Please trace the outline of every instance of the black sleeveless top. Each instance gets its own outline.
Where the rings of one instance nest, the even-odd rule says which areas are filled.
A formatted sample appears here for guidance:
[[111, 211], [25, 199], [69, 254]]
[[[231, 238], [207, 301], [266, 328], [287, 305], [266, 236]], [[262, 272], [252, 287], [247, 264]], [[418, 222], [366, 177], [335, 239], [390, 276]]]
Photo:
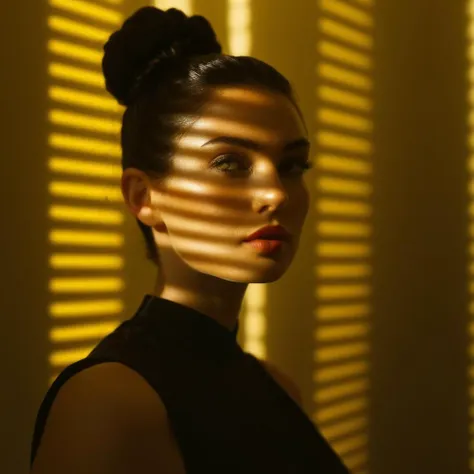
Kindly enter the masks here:
[[165, 405], [173, 432], [181, 453], [187, 474], [349, 474], [347, 469], [304, 412], [274, 380], [256, 358], [242, 350], [236, 339], [238, 327], [231, 331], [204, 314], [176, 303], [150, 295], [146, 295], [135, 315], [122, 323], [99, 343], [87, 357], [66, 367], [57, 378], [47, 392], [37, 414], [32, 443], [30, 465], [35, 457], [50, 408], [59, 389], [71, 376], [88, 367], [103, 362], [119, 362], [138, 372], [159, 395]]

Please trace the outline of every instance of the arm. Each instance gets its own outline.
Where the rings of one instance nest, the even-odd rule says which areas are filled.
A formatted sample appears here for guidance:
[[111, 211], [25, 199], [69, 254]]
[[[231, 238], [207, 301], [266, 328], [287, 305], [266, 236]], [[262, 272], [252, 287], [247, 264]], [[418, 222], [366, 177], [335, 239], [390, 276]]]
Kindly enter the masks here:
[[177, 447], [172, 437], [164, 405], [155, 392], [140, 375], [122, 364], [114, 363], [103, 363], [81, 371], [66, 382], [59, 392], [52, 406], [32, 469], [31, 474], [146, 474], [150, 473], [175, 474], [184, 474], [184, 469]]

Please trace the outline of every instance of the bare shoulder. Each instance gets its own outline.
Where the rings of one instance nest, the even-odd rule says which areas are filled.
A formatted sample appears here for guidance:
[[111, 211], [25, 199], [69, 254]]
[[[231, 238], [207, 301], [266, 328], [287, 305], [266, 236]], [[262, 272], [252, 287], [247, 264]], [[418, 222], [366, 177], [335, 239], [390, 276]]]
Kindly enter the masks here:
[[57, 474], [66, 472], [73, 474], [87, 472], [91, 474], [126, 474], [137, 472], [161, 472], [165, 474], [181, 474], [185, 472], [177, 445], [172, 435], [168, 420], [166, 409], [160, 397], [138, 373], [122, 364], [109, 362], [99, 364], [83, 370], [69, 379], [59, 391], [50, 410], [44, 431], [31, 474]]
[[294, 380], [274, 364], [266, 360], [258, 359], [259, 361], [267, 371], [273, 378], [288, 394], [301, 408], [303, 405], [301, 392], [297, 384], [293, 381]]

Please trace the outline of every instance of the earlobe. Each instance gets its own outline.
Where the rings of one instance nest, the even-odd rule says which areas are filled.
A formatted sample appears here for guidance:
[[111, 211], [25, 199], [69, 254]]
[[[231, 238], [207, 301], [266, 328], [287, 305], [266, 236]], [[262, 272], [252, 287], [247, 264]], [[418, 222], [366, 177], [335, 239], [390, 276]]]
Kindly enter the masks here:
[[142, 223], [148, 226], [153, 227], [156, 225], [156, 218], [154, 218], [152, 209], [148, 206], [142, 206], [135, 215]]

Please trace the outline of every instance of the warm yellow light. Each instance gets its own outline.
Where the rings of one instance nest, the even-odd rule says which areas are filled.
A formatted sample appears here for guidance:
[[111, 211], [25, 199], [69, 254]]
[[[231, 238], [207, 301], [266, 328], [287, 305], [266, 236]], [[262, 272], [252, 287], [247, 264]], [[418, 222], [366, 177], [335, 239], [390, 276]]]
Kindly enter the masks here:
[[373, 146], [370, 140], [362, 138], [355, 137], [334, 132], [327, 130], [321, 130], [316, 134], [316, 138], [319, 145], [323, 147], [340, 150], [351, 153], [370, 154], [373, 152]]
[[351, 437], [340, 440], [335, 440], [331, 443], [333, 447], [341, 456], [358, 448], [366, 447], [368, 442], [368, 437], [366, 433], [361, 433]]
[[246, 339], [245, 344], [245, 351], [251, 353], [256, 357], [262, 360], [266, 360], [267, 356], [267, 350], [266, 345], [264, 341], [260, 339]]
[[[344, 457], [344, 462], [348, 469], [352, 472], [356, 472], [356, 468], [360, 467], [362, 465], [366, 465], [368, 462], [368, 453], [366, 448], [365, 450], [357, 452], [346, 454]], [[358, 471], [362, 473], [365, 471]], [[362, 0], [357, 0], [360, 1]]]
[[266, 317], [265, 313], [267, 297], [266, 288], [262, 285], [249, 285], [246, 292], [244, 304], [245, 310], [244, 323], [242, 327], [245, 339], [244, 344], [244, 349], [260, 359], [265, 360], [267, 356], [266, 343], [265, 339], [267, 330]]
[[124, 266], [124, 258], [118, 255], [108, 254], [101, 255], [99, 254], [77, 254], [53, 253], [49, 258], [49, 267], [58, 270], [98, 270], [121, 270]]
[[66, 104], [70, 106], [77, 106], [95, 110], [109, 112], [117, 114], [122, 112], [123, 108], [114, 99], [110, 99], [99, 95], [83, 92], [77, 90], [56, 86], [51, 86], [48, 93], [50, 98], [55, 101]]
[[362, 116], [341, 112], [337, 110], [326, 108], [319, 108], [317, 114], [317, 118], [319, 122], [326, 124], [351, 130], [358, 132], [369, 133], [373, 131], [373, 124], [371, 120]]
[[192, 14], [192, 0], [154, 0], [153, 2], [156, 7], [165, 10], [172, 8], [176, 8], [181, 10], [188, 15], [188, 16]]
[[316, 253], [318, 257], [323, 258], [368, 258], [371, 254], [371, 246], [366, 243], [355, 243], [333, 242], [321, 242], [316, 245]]
[[354, 223], [326, 221], [319, 221], [316, 225], [316, 230], [317, 234], [323, 237], [352, 237], [367, 238], [371, 236], [372, 230], [368, 224], [355, 222]]
[[243, 328], [245, 332], [246, 337], [252, 339], [262, 339], [266, 336], [266, 332], [267, 328], [266, 319], [263, 312], [253, 313], [250, 311], [246, 311], [246, 316], [244, 320], [245, 323]]
[[321, 154], [323, 153], [317, 155], [316, 164], [319, 170], [342, 172], [350, 174], [367, 175], [371, 175], [373, 168], [372, 163], [365, 161], [365, 158], [349, 158], [331, 154]]
[[59, 197], [77, 198], [85, 200], [91, 200], [105, 202], [123, 202], [123, 196], [119, 186], [91, 185], [93, 184], [82, 184], [70, 182], [64, 182], [54, 181], [49, 184], [49, 193], [54, 196]]
[[328, 18], [323, 17], [319, 19], [319, 26], [322, 33], [347, 43], [351, 43], [359, 47], [367, 49], [372, 49], [373, 45], [373, 38], [367, 34]]
[[110, 134], [114, 135], [118, 137], [121, 129], [121, 121], [109, 119], [102, 117], [95, 117], [74, 112], [58, 109], [53, 109], [49, 111], [48, 116], [50, 122], [54, 124], [77, 129]]
[[353, 324], [349, 324], [326, 326], [322, 326], [317, 329], [315, 333], [315, 337], [318, 342], [333, 342], [337, 340], [349, 339], [359, 337], [366, 337], [369, 332], [369, 325], [366, 323], [357, 323]]
[[[353, 418], [339, 422], [339, 423], [326, 427], [324, 431], [325, 436], [329, 439], [333, 439], [341, 436], [359, 431], [366, 430], [368, 426], [368, 422], [366, 417], [361, 416], [359, 417]], [[358, 383], [365, 383], [365, 381], [361, 381]], [[346, 458], [344, 463], [347, 463]]]
[[121, 165], [117, 165], [102, 163], [97, 163], [86, 161], [63, 157], [53, 157], [48, 160], [48, 167], [50, 171], [57, 173], [70, 174], [76, 176], [85, 176], [97, 178], [118, 180], [122, 173]]
[[51, 30], [70, 36], [81, 39], [84, 39], [88, 41], [96, 41], [101, 44], [105, 43], [111, 34], [112, 30], [106, 30], [68, 19], [69, 18], [53, 15], [48, 18], [48, 25]]
[[104, 89], [105, 85], [103, 74], [82, 68], [70, 66], [63, 64], [54, 62], [49, 65], [48, 70], [50, 76], [59, 79], [65, 80], [99, 88]]
[[86, 246], [101, 248], [115, 248], [122, 247], [124, 242], [124, 238], [122, 234], [110, 232], [86, 231], [62, 230], [53, 230], [50, 231], [49, 238], [50, 243], [56, 245], [63, 245]]
[[50, 340], [55, 343], [85, 341], [93, 339], [101, 339], [115, 330], [120, 323], [120, 321], [112, 321], [108, 322], [102, 322], [89, 324], [71, 325], [64, 327], [59, 327], [53, 328], [50, 332]]
[[345, 284], [347, 285], [339, 284], [334, 284], [330, 285], [326, 284], [320, 285], [316, 290], [316, 297], [321, 300], [335, 300], [359, 298], [366, 298], [371, 295], [371, 287], [366, 284], [362, 283], [360, 284]]
[[106, 316], [116, 316], [123, 312], [124, 308], [123, 300], [118, 299], [87, 299], [82, 298], [76, 301], [72, 300], [51, 303], [48, 309], [50, 315], [54, 318], [62, 319], [85, 318], [98, 318]]
[[124, 216], [122, 212], [111, 209], [102, 209], [86, 207], [57, 205], [52, 204], [49, 209], [48, 215], [51, 220], [65, 222], [74, 222], [92, 224], [97, 224], [103, 226], [115, 226], [123, 224], [124, 220]]
[[49, 362], [52, 367], [56, 367], [69, 365], [75, 362], [88, 356], [95, 346], [91, 345], [83, 348], [79, 348], [63, 350], [53, 351], [49, 358]]
[[373, 20], [370, 14], [360, 9], [349, 5], [339, 0], [321, 0], [319, 2], [321, 10], [330, 13], [356, 25], [369, 28], [373, 26]]
[[229, 52], [233, 55], [238, 56], [247, 56], [251, 54], [252, 41], [251, 24], [251, 6], [249, 0], [227, 0], [227, 17]]
[[369, 304], [365, 303], [359, 304], [341, 304], [321, 305], [316, 309], [315, 313], [319, 321], [330, 322], [341, 320], [355, 319], [366, 318], [372, 313], [372, 309]]
[[[474, 106], [474, 87], [471, 87], [468, 92], [468, 100], [470, 105], [473, 106]], [[472, 61], [474, 61], [474, 46], [471, 47], [473, 51], [472, 54]]]
[[350, 377], [358, 377], [367, 375], [369, 370], [369, 364], [367, 360], [360, 360], [356, 361], [351, 361], [333, 366], [325, 367], [321, 367], [316, 371], [314, 373], [313, 379], [318, 384], [333, 382]]
[[50, 279], [49, 284], [49, 291], [56, 294], [65, 293], [70, 294], [85, 293], [90, 294], [94, 293], [113, 292], [123, 291], [125, 285], [123, 279], [116, 277], [88, 277], [84, 278], [72, 277], [55, 277]]
[[322, 425], [335, 419], [339, 419], [346, 415], [359, 414], [367, 410], [368, 406], [368, 400], [364, 397], [360, 397], [344, 402], [339, 403], [328, 407], [322, 408], [316, 412], [314, 416], [318, 425]]
[[323, 78], [331, 81], [336, 82], [348, 87], [362, 90], [364, 92], [370, 92], [373, 88], [373, 81], [365, 73], [352, 71], [342, 67], [334, 65], [334, 64], [322, 61], [317, 66], [317, 74]]
[[370, 112], [372, 109], [372, 102], [370, 98], [333, 87], [323, 85], [317, 88], [317, 92], [319, 99], [327, 102], [336, 104], [346, 108], [356, 109], [365, 112]]
[[356, 197], [367, 198], [372, 194], [372, 185], [366, 182], [351, 180], [352, 179], [335, 178], [326, 176], [322, 176], [316, 179], [317, 187], [321, 193], [351, 195]]
[[103, 56], [103, 52], [99, 50], [89, 48], [64, 41], [55, 39], [53, 39], [48, 41], [48, 51], [56, 55], [68, 58], [69, 59], [79, 60], [85, 62], [98, 66], [100, 66]]
[[322, 41], [318, 43], [318, 51], [323, 56], [355, 67], [359, 67], [363, 69], [370, 69], [372, 66], [372, 59], [367, 55], [328, 41]]
[[115, 26], [119, 26], [123, 19], [123, 15], [115, 10], [96, 5], [93, 3], [80, 0], [49, 0], [49, 4], [52, 6], [67, 12], [79, 15], [89, 19], [103, 23], [107, 23]]
[[[328, 387], [318, 390], [314, 398], [315, 403], [327, 403], [344, 397], [356, 395], [360, 396], [360, 395], [368, 390], [369, 384], [367, 378], [344, 382], [336, 385], [332, 385]], [[345, 423], [346, 428], [347, 426], [355, 427], [349, 421]], [[341, 424], [338, 424], [338, 431], [341, 432]], [[329, 437], [327, 430], [324, 434]]]
[[122, 154], [120, 145], [115, 142], [70, 135], [55, 133], [49, 135], [48, 141], [51, 147], [64, 150], [81, 152], [82, 153], [110, 157], [117, 158], [121, 158]]
[[321, 199], [316, 205], [318, 211], [323, 214], [336, 215], [341, 215], [357, 217], [369, 217], [372, 211], [370, 205], [365, 203], [359, 202], [338, 200], [326, 199]]

